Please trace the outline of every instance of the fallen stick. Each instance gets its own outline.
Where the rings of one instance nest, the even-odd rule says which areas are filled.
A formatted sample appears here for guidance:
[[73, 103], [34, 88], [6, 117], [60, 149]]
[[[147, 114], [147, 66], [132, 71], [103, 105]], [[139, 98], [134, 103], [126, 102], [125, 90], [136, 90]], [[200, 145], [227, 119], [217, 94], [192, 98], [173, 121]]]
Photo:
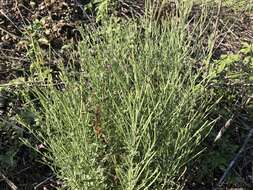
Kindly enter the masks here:
[[224, 173], [217, 184], [215, 188], [212, 189], [214, 190], [218, 190], [218, 188], [220, 188], [223, 184], [225, 179], [234, 165], [238, 159], [240, 155], [244, 150], [246, 146], [253, 134], [253, 127], [248, 134], [248, 135], [239, 151], [235, 156], [231, 162], [230, 163], [227, 169], [226, 169]]
[[51, 176], [45, 179], [34, 187], [35, 190], [37, 189], [44, 184], [53, 178], [53, 176]]
[[16, 185], [11, 181], [0, 171], [0, 175], [2, 179], [6, 182], [11, 189], [12, 190], [17, 190], [18, 189]]

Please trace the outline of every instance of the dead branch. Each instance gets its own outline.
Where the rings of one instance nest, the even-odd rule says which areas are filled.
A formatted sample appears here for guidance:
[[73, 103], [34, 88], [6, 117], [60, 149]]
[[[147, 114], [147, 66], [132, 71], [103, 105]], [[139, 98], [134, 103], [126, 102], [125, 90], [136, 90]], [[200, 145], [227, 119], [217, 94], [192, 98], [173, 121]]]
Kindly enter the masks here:
[[12, 190], [17, 190], [18, 189], [16, 185], [11, 181], [0, 171], [0, 176], [8, 185], [11, 189]]
[[253, 127], [248, 134], [248, 135], [239, 151], [235, 156], [232, 161], [231, 161], [229, 165], [220, 179], [215, 188], [212, 189], [214, 190], [218, 190], [218, 188], [220, 188], [223, 184], [225, 179], [228, 175], [230, 172], [230, 171], [235, 164], [238, 159], [244, 150], [245, 150], [246, 146], [248, 143], [253, 134]]

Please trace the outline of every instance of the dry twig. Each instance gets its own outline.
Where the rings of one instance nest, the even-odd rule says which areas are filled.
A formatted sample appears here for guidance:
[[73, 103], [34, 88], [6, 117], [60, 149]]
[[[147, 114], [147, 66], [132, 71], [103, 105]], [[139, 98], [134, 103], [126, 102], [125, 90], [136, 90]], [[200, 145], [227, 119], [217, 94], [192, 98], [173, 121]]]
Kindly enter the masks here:
[[42, 185], [46, 183], [54, 177], [52, 176], [51, 176], [47, 178], [34, 187], [35, 190], [42, 186]]
[[248, 135], [239, 151], [235, 156], [232, 161], [231, 161], [229, 165], [220, 179], [217, 185], [213, 190], [218, 190], [218, 188], [220, 188], [223, 184], [225, 179], [228, 175], [230, 171], [235, 164], [239, 157], [245, 149], [250, 139], [253, 135], [253, 127], [248, 134]]
[[11, 181], [0, 171], [0, 176], [8, 185], [11, 189], [12, 190], [17, 190], [18, 189], [16, 185]]

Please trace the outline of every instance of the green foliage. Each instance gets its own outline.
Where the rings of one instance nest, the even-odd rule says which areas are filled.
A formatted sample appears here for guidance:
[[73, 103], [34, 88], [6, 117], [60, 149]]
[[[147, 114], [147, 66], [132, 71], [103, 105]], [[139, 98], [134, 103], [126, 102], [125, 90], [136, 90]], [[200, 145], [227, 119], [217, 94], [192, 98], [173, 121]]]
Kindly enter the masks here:
[[[250, 106], [251, 102], [246, 103], [247, 99], [251, 96], [253, 92], [252, 88], [253, 76], [253, 49], [251, 44], [243, 43], [241, 50], [237, 53], [229, 55], [224, 55], [218, 60], [214, 62], [216, 68], [215, 81], [216, 85], [220, 87], [227, 87], [223, 88], [215, 89], [217, 93], [224, 94], [224, 101], [228, 102], [232, 105], [233, 104], [237, 101], [237, 105], [241, 105], [241, 107], [246, 109]], [[234, 109], [231, 105], [230, 107], [231, 111], [235, 113], [237, 108]], [[245, 103], [248, 104], [249, 105], [245, 105]]]
[[[214, 110], [213, 114], [221, 116], [220, 117], [219, 125], [216, 126], [216, 130], [212, 131], [204, 145], [207, 149], [197, 162], [198, 164], [195, 178], [198, 183], [206, 182], [207, 183], [213, 183], [210, 179], [214, 180], [215, 176], [219, 173], [222, 174], [229, 164], [238, 150], [240, 143], [234, 138], [235, 134], [239, 138], [240, 134], [243, 140], [244, 131], [249, 130], [244, 127], [244, 123], [252, 123], [253, 108], [252, 103], [253, 103], [251, 98], [253, 91], [252, 85], [253, 63], [253, 48], [252, 44], [242, 43], [242, 48], [236, 53], [221, 56], [220, 59], [216, 60], [212, 63], [214, 68], [212, 75], [213, 77], [210, 89], [210, 93], [217, 97], [223, 96], [218, 105]], [[231, 173], [229, 177], [228, 182], [232, 184], [237, 184], [238, 182], [235, 174]], [[220, 130], [221, 136], [217, 142], [213, 142]], [[226, 123], [229, 120], [231, 120], [230, 124]]]
[[252, 45], [251, 45], [244, 43], [242, 48], [239, 52], [234, 54], [220, 56], [222, 57], [213, 64], [217, 64], [216, 68], [216, 72], [215, 75], [219, 76], [219, 79], [225, 79], [223, 80], [218, 80], [221, 82], [225, 80], [226, 81], [233, 81], [233, 83], [251, 83], [253, 78], [253, 52]]
[[[231, 135], [227, 135], [222, 138], [222, 141], [217, 142], [214, 146], [206, 145], [208, 147], [194, 164], [192, 167], [197, 169], [195, 173], [194, 180], [200, 184], [203, 183], [213, 183], [218, 172], [220, 174], [224, 173], [230, 162], [233, 158], [233, 157], [236, 153], [238, 151], [239, 145], [231, 141], [230, 136]], [[214, 133], [208, 137], [211, 138], [216, 138], [214, 137]]]
[[38, 59], [38, 56], [42, 56], [38, 53], [42, 52], [40, 50], [40, 45], [45, 45], [49, 46], [49, 43], [47, 39], [45, 38], [43, 30], [43, 26], [42, 19], [41, 20], [35, 19], [31, 24], [26, 27], [24, 32], [23, 34], [26, 38], [22, 41], [18, 42], [21, 44], [24, 44], [27, 50], [27, 56], [32, 59]]
[[114, 10], [113, 9], [114, 5], [117, 2], [114, 0], [92, 0], [86, 5], [85, 6], [85, 10], [88, 11], [92, 12], [94, 9], [96, 13], [96, 20], [97, 22], [107, 20], [109, 17], [109, 13]]
[[[84, 8], [95, 9], [97, 22], [102, 25], [93, 30], [89, 28], [82, 31], [83, 39], [77, 46], [77, 51], [73, 51], [73, 55], [80, 63], [80, 72], [76, 72], [71, 68], [66, 68], [59, 63], [59, 84], [53, 80], [52, 70], [44, 65], [45, 61], [45, 54], [39, 46], [45, 45], [49, 46], [47, 39], [43, 37], [41, 20], [35, 20], [26, 30], [27, 55], [32, 61], [30, 68], [30, 76], [27, 81], [22, 77], [9, 82], [9, 86], [17, 86], [21, 84], [26, 88], [21, 92], [26, 106], [19, 115], [19, 122], [28, 128], [49, 151], [44, 154], [49, 164], [53, 166], [59, 178], [64, 180], [64, 184], [71, 189], [125, 189], [129, 190], [142, 189], [183, 189], [188, 164], [202, 152], [200, 145], [212, 128], [213, 122], [208, 119], [213, 104], [220, 96], [224, 97], [215, 111], [226, 120], [234, 114], [238, 107], [234, 107], [235, 102], [245, 103], [245, 99], [253, 92], [251, 86], [253, 79], [253, 45], [244, 44], [240, 52], [233, 54], [225, 55], [211, 63], [209, 72], [203, 65], [204, 73], [194, 72], [192, 66], [196, 62], [190, 57], [200, 47], [198, 43], [189, 45], [189, 39], [193, 39], [193, 35], [187, 30], [189, 23], [185, 23], [188, 12], [184, 14], [185, 18], [180, 18], [176, 21], [164, 21], [159, 25], [146, 19], [137, 24], [131, 21], [123, 21], [119, 24], [119, 20], [108, 16], [113, 9], [116, 1], [108, 0], [94, 0]], [[232, 143], [227, 135], [199, 159], [197, 169], [201, 171], [198, 176], [199, 182], [218, 171], [222, 173], [238, 148], [237, 143]], [[3, 146], [7, 136], [3, 136], [5, 140], [1, 140], [0, 167], [5, 170], [13, 169], [16, 165], [16, 156], [21, 144], [20, 140], [7, 145], [3, 151]], [[11, 143], [13, 126], [6, 128], [6, 123], [0, 129], [2, 134], [9, 134], [7, 141]], [[247, 111], [249, 119], [253, 117], [253, 106], [252, 101], [247, 104]], [[201, 57], [200, 63], [210, 59], [204, 53], [198, 53], [197, 58]], [[195, 36], [202, 32], [204, 24], [199, 21], [203, 26], [194, 26], [200, 29]], [[6, 86], [0, 86], [0, 90], [6, 90]], [[15, 139], [22, 137], [21, 133]], [[210, 39], [211, 44], [215, 43]], [[202, 19], [206, 19], [206, 14]]]
[[28, 88], [23, 92], [25, 101], [31, 108], [27, 111], [33, 113], [37, 122], [31, 124], [24, 117], [20, 118], [21, 123], [29, 128], [49, 150], [46, 156], [54, 167], [59, 178], [63, 179], [70, 189], [109, 189], [113, 188], [133, 190], [138, 189], [182, 189], [186, 167], [188, 162], [199, 154], [198, 146], [212, 128], [212, 122], [205, 118], [211, 109], [206, 87], [209, 76], [200, 81], [200, 73], [193, 74], [189, 48], [188, 35], [183, 18], [175, 22], [169, 20], [159, 25], [154, 22], [144, 19], [139, 23], [128, 21], [120, 24], [112, 18], [94, 30], [88, 29], [83, 31], [83, 40], [78, 45], [78, 51], [73, 53], [79, 57], [82, 73], [74, 73], [61, 66], [60, 79], [62, 86], [54, 86], [51, 80], [47, 80], [43, 83], [45, 87], [34, 87]]
[[10, 171], [14, 169], [16, 167], [17, 161], [16, 155], [19, 150], [19, 149], [22, 144], [19, 139], [21, 137], [22, 137], [23, 130], [15, 126], [16, 125], [12, 122], [0, 122], [0, 166], [1, 170]]

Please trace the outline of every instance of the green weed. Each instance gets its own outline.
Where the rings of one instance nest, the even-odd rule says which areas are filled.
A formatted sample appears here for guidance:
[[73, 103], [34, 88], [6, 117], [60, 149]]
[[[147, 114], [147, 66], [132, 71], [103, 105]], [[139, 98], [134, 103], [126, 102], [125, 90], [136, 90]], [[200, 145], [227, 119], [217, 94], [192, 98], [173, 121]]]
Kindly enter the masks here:
[[[45, 155], [55, 170], [59, 178], [64, 180], [64, 184], [71, 189], [125, 189], [129, 190], [144, 189], [182, 189], [184, 185], [184, 175], [187, 169], [187, 163], [197, 156], [200, 152], [199, 145], [212, 128], [213, 121], [208, 121], [207, 116], [212, 107], [206, 86], [212, 75], [202, 75], [192, 71], [195, 61], [191, 58], [190, 33], [187, 29], [187, 12], [177, 19], [166, 20], [159, 24], [144, 17], [139, 23], [129, 20], [120, 22], [115, 18], [105, 21], [96, 29], [86, 28], [82, 30], [83, 39], [77, 46], [77, 56], [80, 63], [80, 71], [76, 72], [68, 68], [61, 66], [59, 76], [60, 83], [54, 84], [50, 73], [36, 72], [44, 82], [40, 85], [28, 88], [23, 91], [23, 97], [28, 106], [27, 111], [34, 114], [34, 122], [27, 122], [25, 118], [20, 117], [20, 122], [30, 130], [46, 147], [49, 151]], [[207, 56], [201, 55], [207, 60]], [[37, 65], [43, 66], [43, 62]]]

